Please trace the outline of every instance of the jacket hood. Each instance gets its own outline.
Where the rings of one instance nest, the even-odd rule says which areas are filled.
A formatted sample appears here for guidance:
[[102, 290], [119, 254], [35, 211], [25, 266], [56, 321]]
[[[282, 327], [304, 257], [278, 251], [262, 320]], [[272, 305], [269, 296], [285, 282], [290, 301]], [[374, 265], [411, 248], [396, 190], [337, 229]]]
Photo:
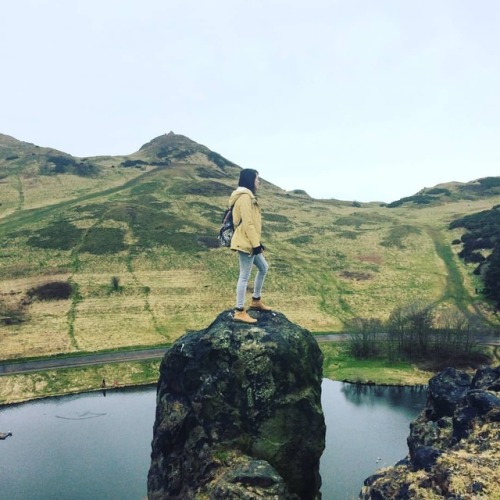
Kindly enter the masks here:
[[245, 194], [249, 194], [254, 200], [255, 196], [251, 190], [247, 188], [243, 187], [238, 187], [237, 189], [233, 191], [229, 199], [229, 206], [233, 206], [241, 195]]

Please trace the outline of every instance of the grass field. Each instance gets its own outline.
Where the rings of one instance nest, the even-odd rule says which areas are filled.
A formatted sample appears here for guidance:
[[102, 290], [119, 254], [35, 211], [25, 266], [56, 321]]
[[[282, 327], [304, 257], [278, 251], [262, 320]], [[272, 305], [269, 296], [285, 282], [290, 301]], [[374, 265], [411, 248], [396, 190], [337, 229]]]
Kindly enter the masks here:
[[384, 360], [358, 360], [351, 357], [348, 353], [347, 346], [342, 343], [333, 343], [329, 344], [321, 344], [321, 348], [324, 356], [324, 376], [333, 380], [346, 381], [355, 383], [385, 385], [426, 385], [434, 373], [421, 370], [413, 364], [406, 362], [399, 362], [395, 363]]
[[[135, 201], [110, 203], [108, 196], [95, 195], [46, 207], [41, 211], [21, 211], [14, 214], [16, 230], [12, 230], [12, 218], [7, 216], [0, 220], [0, 229], [4, 235], [1, 253], [0, 292], [6, 301], [21, 298], [29, 288], [46, 282], [69, 279], [77, 291], [69, 300], [33, 302], [27, 309], [25, 322], [2, 328], [2, 359], [54, 354], [79, 350], [94, 350], [160, 343], [174, 340], [186, 331], [206, 327], [219, 312], [233, 305], [237, 266], [235, 254], [225, 249], [203, 247], [197, 242], [200, 236], [213, 237], [217, 229], [218, 219], [205, 220], [201, 214], [224, 206], [225, 198], [209, 199], [199, 196], [157, 197], [157, 203], [168, 208], [152, 209], [149, 184]], [[482, 315], [487, 321], [495, 321], [475, 292], [471, 272], [456, 256], [449, 242], [457, 235], [446, 229], [453, 216], [490, 207], [493, 201], [470, 201], [429, 208], [354, 207], [344, 203], [294, 198], [264, 191], [261, 196], [264, 209], [266, 256], [270, 264], [270, 272], [266, 286], [266, 300], [293, 321], [313, 331], [341, 331], [352, 317], [376, 317], [384, 320], [398, 304], [418, 298]], [[193, 206], [201, 222], [190, 228], [179, 216]], [[120, 289], [113, 292], [112, 281], [114, 277], [119, 279]], [[166, 181], [160, 176], [159, 185]]]
[[2, 376], [0, 388], [0, 404], [9, 404], [23, 402], [29, 400], [91, 391], [102, 390], [102, 380], [105, 379], [107, 388], [111, 389], [121, 387], [140, 385], [155, 384], [158, 380], [159, 360], [110, 364], [76, 368], [41, 371], [37, 373], [33, 373]]
[[[137, 346], [150, 346], [171, 342], [188, 331], [207, 327], [222, 310], [233, 307], [238, 263], [233, 252], [217, 247], [216, 233], [228, 195], [235, 186], [235, 168], [218, 169], [213, 163], [182, 162], [165, 168], [115, 169], [124, 158], [93, 159], [103, 170], [98, 178], [83, 178], [72, 174], [36, 176], [32, 167], [14, 165], [0, 185], [0, 317], [7, 317], [16, 309], [23, 321], [10, 323], [0, 321], [0, 359], [5, 360]], [[460, 236], [459, 230], [448, 231], [448, 224], [457, 217], [491, 208], [500, 202], [500, 196], [481, 199], [463, 199], [433, 206], [404, 205], [392, 209], [376, 204], [360, 204], [331, 200], [314, 200], [302, 194], [288, 193], [265, 182], [259, 195], [264, 221], [263, 241], [270, 266], [264, 297], [266, 302], [296, 323], [314, 332], [340, 332], [355, 317], [387, 319], [393, 308], [407, 301], [422, 299], [438, 304], [441, 309], [456, 308], [498, 329], [500, 320], [477, 292], [478, 283], [471, 270], [457, 256], [451, 241]], [[64, 300], [25, 300], [28, 291], [54, 281], [71, 282], [73, 294]]]

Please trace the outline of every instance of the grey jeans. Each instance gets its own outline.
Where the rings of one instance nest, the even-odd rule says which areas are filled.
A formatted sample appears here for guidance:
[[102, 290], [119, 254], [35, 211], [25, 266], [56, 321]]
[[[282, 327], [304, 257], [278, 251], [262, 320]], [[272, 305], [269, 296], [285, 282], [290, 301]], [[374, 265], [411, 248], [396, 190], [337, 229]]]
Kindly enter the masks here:
[[257, 273], [255, 279], [254, 286], [253, 297], [259, 298], [260, 297], [265, 278], [269, 267], [263, 253], [255, 255], [238, 251], [240, 268], [239, 277], [236, 290], [236, 307], [240, 309], [244, 307], [245, 301], [245, 295], [253, 264], [257, 267]]

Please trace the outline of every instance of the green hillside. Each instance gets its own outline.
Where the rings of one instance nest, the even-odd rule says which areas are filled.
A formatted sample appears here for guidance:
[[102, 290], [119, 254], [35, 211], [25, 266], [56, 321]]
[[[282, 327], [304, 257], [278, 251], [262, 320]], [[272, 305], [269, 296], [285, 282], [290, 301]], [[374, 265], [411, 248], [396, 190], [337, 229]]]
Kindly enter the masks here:
[[424, 188], [415, 195], [403, 198], [388, 204], [388, 208], [393, 208], [404, 205], [415, 205], [413, 206], [431, 205], [435, 206], [445, 203], [467, 200], [476, 200], [480, 199], [500, 196], [500, 177], [486, 177], [467, 183], [463, 183], [455, 182], [438, 185], [432, 188]]
[[[150, 346], [168, 343], [189, 330], [206, 327], [220, 311], [233, 307], [238, 260], [230, 250], [219, 248], [216, 236], [228, 195], [235, 188], [240, 168], [217, 153], [185, 137], [171, 133], [156, 138], [131, 155], [81, 158], [0, 135], [0, 299], [1, 359], [112, 349], [127, 346]], [[266, 285], [266, 301], [293, 321], [315, 332], [340, 331], [355, 317], [387, 318], [396, 305], [419, 298], [435, 303], [443, 310], [457, 308], [490, 324], [498, 325], [492, 303], [476, 292], [481, 277], [473, 274], [475, 266], [457, 257], [462, 245], [451, 245], [467, 231], [464, 227], [448, 227], [455, 220], [499, 205], [500, 195], [495, 185], [474, 193], [462, 188], [429, 195], [440, 198], [437, 204], [401, 203], [392, 208], [378, 204], [312, 199], [300, 190], [289, 192], [263, 181], [259, 195], [264, 221], [264, 242], [271, 270]], [[57, 289], [69, 282], [71, 294], [59, 297]], [[43, 286], [56, 282], [49, 293]], [[480, 179], [469, 186], [483, 185]]]

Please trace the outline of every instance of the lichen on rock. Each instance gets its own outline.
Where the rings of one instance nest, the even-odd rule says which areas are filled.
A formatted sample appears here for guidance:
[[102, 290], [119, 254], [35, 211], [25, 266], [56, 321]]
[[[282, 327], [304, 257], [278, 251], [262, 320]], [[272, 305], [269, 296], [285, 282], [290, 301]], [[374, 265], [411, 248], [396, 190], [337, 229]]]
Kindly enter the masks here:
[[449, 367], [430, 380], [427, 405], [421, 414], [411, 425], [408, 439], [409, 455], [395, 466], [381, 470], [366, 480], [359, 497], [364, 500], [419, 499], [487, 499], [500, 498], [500, 367], [479, 369], [474, 376]]
[[272, 312], [255, 312], [259, 323], [251, 325], [234, 322], [229, 311], [223, 311], [206, 330], [187, 333], [175, 342], [165, 355], [161, 365], [157, 393], [157, 406], [152, 445], [151, 465], [148, 477], [148, 495], [149, 499], [229, 498], [320, 499], [319, 461], [325, 445], [325, 426], [321, 403], [322, 354], [314, 337], [306, 330], [288, 321], [283, 314]]

